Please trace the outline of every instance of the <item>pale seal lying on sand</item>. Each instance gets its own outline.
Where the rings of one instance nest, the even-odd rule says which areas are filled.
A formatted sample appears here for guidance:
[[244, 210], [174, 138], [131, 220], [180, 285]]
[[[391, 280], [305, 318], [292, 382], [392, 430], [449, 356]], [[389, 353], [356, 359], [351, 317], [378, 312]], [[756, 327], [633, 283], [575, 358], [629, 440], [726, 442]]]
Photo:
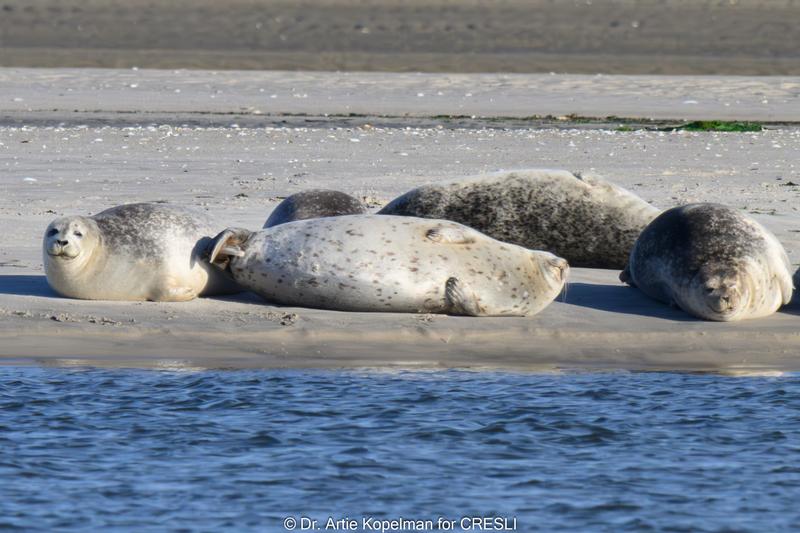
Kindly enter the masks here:
[[426, 185], [410, 191], [394, 200], [382, 209], [379, 214], [411, 216], [452, 220], [474, 228], [496, 239], [533, 249], [549, 251], [568, 260], [571, 266], [623, 269], [637, 236], [660, 211], [631, 192], [592, 175], [576, 174], [561, 170], [526, 170], [513, 172], [503, 172]]
[[293, 221], [317, 218], [361, 214], [365, 214], [368, 210], [359, 200], [345, 193], [339, 191], [323, 189], [314, 189], [294, 194], [283, 200], [271, 213], [263, 227], [267, 228]]
[[701, 203], [668, 209], [647, 227], [636, 242], [627, 267], [620, 277], [622, 281], [637, 287], [650, 297], [678, 306], [692, 315], [709, 320], [730, 321], [767, 316], [792, 299], [793, 286], [789, 260], [785, 251], [774, 235], [757, 222], [736, 210], [722, 205]]
[[46, 230], [43, 241], [44, 263], [48, 283], [55, 291], [64, 296], [83, 299], [111, 300], [186, 301], [201, 295], [240, 292], [241, 290], [224, 275], [201, 260], [199, 255], [221, 227], [213, 225], [205, 214], [184, 208], [150, 203], [116, 206], [91, 217], [79, 216], [62, 217], [53, 221]]
[[552, 302], [563, 288], [568, 271], [567, 261], [547, 252], [533, 251], [497, 241], [470, 228], [448, 221], [372, 215], [355, 215], [292, 222], [256, 232], [235, 228], [222, 231], [209, 247], [209, 261], [230, 273], [236, 282], [275, 303], [348, 311], [370, 311], [444, 313], [474, 316], [518, 316], [535, 314]]

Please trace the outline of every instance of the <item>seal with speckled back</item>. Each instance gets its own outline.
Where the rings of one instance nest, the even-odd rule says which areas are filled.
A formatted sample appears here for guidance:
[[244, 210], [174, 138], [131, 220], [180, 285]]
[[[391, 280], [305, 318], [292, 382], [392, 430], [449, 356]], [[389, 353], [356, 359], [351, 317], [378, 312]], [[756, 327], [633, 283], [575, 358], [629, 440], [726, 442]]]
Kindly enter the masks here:
[[531, 316], [551, 303], [562, 290], [568, 271], [567, 261], [550, 253], [535, 251], [497, 241], [475, 230], [453, 222], [405, 217], [366, 215], [352, 215], [292, 222], [256, 232], [231, 227], [219, 234], [209, 246], [208, 261], [228, 272], [236, 282], [275, 303], [347, 311], [367, 311], [441, 313], [474, 316]]
[[241, 288], [199, 257], [210, 240], [223, 226], [214, 224], [206, 213], [187, 208], [153, 203], [138, 203], [114, 207], [93, 216], [70, 216], [56, 219], [48, 226], [43, 239], [44, 265], [48, 283], [59, 294], [72, 298], [98, 300], [167, 301], [186, 301], [201, 295], [240, 293]]
[[669, 209], [659, 216], [643, 231], [632, 250], [628, 266], [620, 276], [620, 280], [636, 287], [650, 297], [679, 307], [691, 315], [712, 321], [731, 321], [768, 316], [791, 300], [793, 291], [791, 267], [786, 252], [775, 236], [755, 220], [730, 207], [718, 204], [698, 203]]
[[634, 194], [599, 177], [588, 174], [574, 174], [568, 171], [539, 169], [496, 173], [425, 185], [410, 191], [397, 198], [380, 210], [379, 214], [423, 217], [450, 220], [467, 225], [496, 239], [532, 249], [545, 250], [564, 258], [574, 267], [623, 268], [638, 235], [660, 211]]
[[300, 220], [347, 215], [365, 214], [368, 210], [358, 199], [339, 191], [323, 189], [313, 189], [291, 195], [283, 200], [272, 212], [262, 228], [267, 228], [289, 222]]

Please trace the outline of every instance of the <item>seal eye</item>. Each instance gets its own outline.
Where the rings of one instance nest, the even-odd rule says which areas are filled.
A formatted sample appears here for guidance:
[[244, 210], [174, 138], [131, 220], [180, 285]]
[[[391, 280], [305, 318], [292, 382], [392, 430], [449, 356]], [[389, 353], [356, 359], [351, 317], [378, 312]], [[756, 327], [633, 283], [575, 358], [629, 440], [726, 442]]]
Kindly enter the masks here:
[[74, 234], [75, 236], [80, 238], [81, 237], [83, 236], [82, 232], [78, 231], [75, 231]]
[[56, 235], [58, 232], [58, 230], [54, 228], [53, 228], [48, 231], [47, 235], [51, 237]]

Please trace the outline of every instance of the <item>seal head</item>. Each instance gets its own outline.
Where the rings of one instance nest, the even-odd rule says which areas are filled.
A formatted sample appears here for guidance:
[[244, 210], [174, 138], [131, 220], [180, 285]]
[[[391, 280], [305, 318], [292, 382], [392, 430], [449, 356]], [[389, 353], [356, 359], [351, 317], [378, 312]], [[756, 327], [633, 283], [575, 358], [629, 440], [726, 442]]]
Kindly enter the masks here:
[[86, 258], [100, 241], [100, 236], [97, 225], [94, 221], [86, 217], [76, 216], [74, 217], [64, 217], [54, 220], [45, 231], [44, 246], [44, 253], [55, 260], [66, 261], [73, 261], [82, 255]]

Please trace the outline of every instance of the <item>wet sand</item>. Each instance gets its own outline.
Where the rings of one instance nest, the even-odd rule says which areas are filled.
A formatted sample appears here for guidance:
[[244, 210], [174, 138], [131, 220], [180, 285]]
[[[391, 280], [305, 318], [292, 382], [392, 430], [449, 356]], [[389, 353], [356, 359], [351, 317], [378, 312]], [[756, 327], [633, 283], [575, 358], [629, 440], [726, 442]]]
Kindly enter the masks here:
[[57, 124], [61, 121], [100, 124], [134, 124], [251, 125], [318, 125], [377, 124], [396, 125], [528, 127], [547, 121], [567, 127], [601, 125], [615, 127], [621, 119], [671, 121], [714, 119], [766, 121], [775, 123], [800, 122], [800, 76], [749, 77], [689, 76], [641, 76], [502, 74], [346, 73], [267, 71], [230, 71], [67, 69], [19, 69], [0, 69], [0, 123]]
[[366, 3], [360, 0], [236, 0], [225, 2], [206, 0], [177, 0], [165, 3], [140, 0], [3, 0], [0, 4], [0, 66], [66, 67], [132, 67], [216, 69], [256, 69], [460, 72], [547, 72], [568, 73], [800, 75], [800, 24], [800, 2], [789, 0], [604, 0], [561, 1], [543, 0], [381, 0]]
[[[48, 221], [62, 214], [91, 214], [116, 204], [138, 201], [166, 201], [203, 208], [229, 224], [258, 229], [280, 199], [303, 189], [330, 186], [364, 198], [374, 210], [405, 190], [426, 182], [502, 169], [538, 167], [594, 170], [663, 208], [693, 201], [722, 201], [752, 214], [780, 237], [795, 264], [800, 263], [800, 130], [793, 126], [774, 127], [760, 133], [735, 134], [616, 130], [614, 122], [601, 127], [504, 127], [501, 119], [488, 129], [477, 123], [462, 128], [412, 105], [424, 97], [388, 98], [401, 120], [365, 114], [357, 125], [323, 115], [340, 112], [343, 102], [365, 101], [364, 113], [379, 111], [382, 91], [403, 86], [404, 78], [348, 77], [351, 86], [336, 93], [337, 77], [328, 78], [329, 98], [261, 97], [271, 105], [269, 118], [248, 112], [241, 117], [269, 122], [244, 128], [229, 109], [261, 92], [231, 75], [219, 101], [208, 73], [27, 71], [27, 84], [0, 83], [0, 181], [0, 224], [7, 230], [0, 235], [0, 357], [4, 363], [197, 368], [280, 367], [491, 368], [534, 370], [607, 369], [766, 372], [800, 369], [799, 301], [768, 318], [732, 324], [703, 322], [650, 300], [619, 282], [615, 271], [575, 269], [566, 295], [532, 318], [472, 318], [407, 314], [346, 313], [271, 306], [251, 294], [181, 303], [89, 302], [59, 298], [48, 289], [42, 270], [40, 240]], [[721, 93], [742, 79], [707, 80], [709, 94]], [[318, 117], [306, 125], [295, 115], [280, 123], [281, 108]], [[503, 87], [487, 88], [480, 102], [503, 100]], [[636, 116], [650, 116], [646, 103], [660, 100], [653, 94], [638, 100]], [[602, 94], [581, 100], [595, 103], [600, 117], [609, 114]], [[763, 96], [742, 84], [737, 97], [747, 102]], [[117, 82], [133, 74], [146, 95]], [[772, 110], [778, 114], [795, 112], [789, 96]], [[436, 103], [454, 105], [445, 82]], [[314, 78], [310, 84], [290, 83], [300, 94], [325, 80]], [[18, 71], [0, 70], [0, 80], [18, 79]], [[711, 113], [715, 107], [702, 101], [691, 108]], [[102, 110], [100, 121], [91, 123], [89, 109]], [[12, 97], [9, 87], [27, 89]], [[199, 121], [180, 126], [185, 116]], [[147, 113], [151, 104], [160, 114]]]

